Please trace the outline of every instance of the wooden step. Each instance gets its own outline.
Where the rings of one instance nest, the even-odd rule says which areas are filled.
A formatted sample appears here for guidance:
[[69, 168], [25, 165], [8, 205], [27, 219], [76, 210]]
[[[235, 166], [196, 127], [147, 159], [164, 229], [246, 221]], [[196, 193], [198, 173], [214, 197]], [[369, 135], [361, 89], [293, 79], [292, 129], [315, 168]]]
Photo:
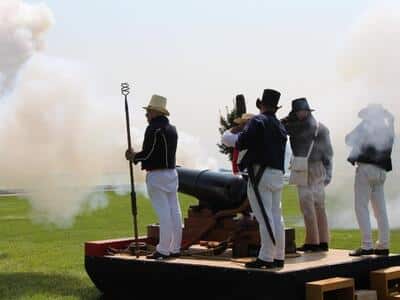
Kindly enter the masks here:
[[326, 299], [325, 296], [326, 293], [334, 294], [336, 299], [345, 300], [354, 300], [354, 278], [333, 277], [335, 278], [330, 278], [322, 280], [311, 282], [306, 283], [306, 300], [321, 300]]

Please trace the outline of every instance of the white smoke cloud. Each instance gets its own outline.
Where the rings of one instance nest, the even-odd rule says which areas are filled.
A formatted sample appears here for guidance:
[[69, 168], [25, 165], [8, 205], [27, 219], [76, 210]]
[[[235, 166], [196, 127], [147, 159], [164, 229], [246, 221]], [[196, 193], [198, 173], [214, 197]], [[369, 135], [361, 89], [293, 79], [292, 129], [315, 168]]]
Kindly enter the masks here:
[[[327, 190], [337, 203], [332, 204], [333, 209], [329, 211], [332, 226], [343, 228], [358, 228], [355, 217], [353, 185], [354, 179], [354, 169], [346, 161], [351, 149], [344, 146], [344, 137], [362, 120], [358, 118], [358, 112], [369, 104], [378, 102], [394, 116], [396, 132], [398, 132], [400, 127], [397, 118], [400, 114], [400, 92], [398, 88], [398, 79], [400, 75], [400, 62], [397, 57], [400, 50], [400, 38], [398, 30], [400, 26], [400, 6], [397, 2], [383, 1], [376, 5], [372, 6], [357, 20], [345, 41], [342, 51], [338, 57], [338, 69], [341, 81], [337, 86], [343, 93], [336, 93], [332, 102], [336, 106], [330, 111], [331, 117], [327, 116], [332, 125], [331, 131], [335, 144], [335, 176], [333, 186]], [[392, 156], [394, 169], [388, 176], [385, 187], [387, 198], [389, 219], [393, 228], [400, 227], [400, 222], [397, 216], [400, 206], [400, 193], [396, 179], [399, 175], [400, 152], [396, 140]], [[379, 146], [384, 144], [382, 135], [377, 135], [371, 142]], [[370, 218], [374, 223], [374, 217]]]
[[19, 69], [33, 55], [35, 51], [42, 49], [44, 44], [43, 40], [44, 36], [54, 22], [53, 14], [48, 7], [43, 4], [31, 5], [18, 0], [2, 0], [0, 3], [0, 89], [0, 95], [8, 88], [12, 85]]
[[[45, 5], [31, 5], [15, 0], [0, 3], [0, 81], [4, 83], [1, 87], [6, 92], [1, 99], [0, 124], [0, 142], [3, 146], [0, 150], [0, 182], [2, 187], [25, 189], [33, 210], [33, 219], [42, 222], [47, 222], [66, 227], [72, 224], [75, 216], [83, 209], [93, 210], [107, 205], [107, 197], [94, 189], [97, 184], [107, 184], [124, 186], [119, 192], [124, 193], [128, 191], [128, 164], [124, 157], [126, 146], [126, 132], [122, 97], [117, 86], [116, 99], [107, 99], [101, 96], [100, 85], [92, 80], [96, 77], [82, 64], [65, 59], [46, 56], [35, 52], [41, 49], [45, 32], [49, 29], [53, 21], [51, 12]], [[202, 152], [199, 141], [184, 133], [180, 133], [178, 161], [189, 167], [207, 166], [209, 162], [196, 155]], [[132, 126], [134, 149], [140, 149], [144, 131]], [[144, 173], [136, 166], [135, 176], [139, 193], [144, 190]], [[187, 150], [194, 147], [193, 152], [189, 155]]]

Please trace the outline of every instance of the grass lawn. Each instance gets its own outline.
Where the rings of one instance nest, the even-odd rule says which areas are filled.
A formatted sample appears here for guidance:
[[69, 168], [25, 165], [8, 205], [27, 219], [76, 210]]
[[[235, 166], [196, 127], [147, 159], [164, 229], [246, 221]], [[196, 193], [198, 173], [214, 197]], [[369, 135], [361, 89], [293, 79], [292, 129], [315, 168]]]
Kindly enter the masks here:
[[[68, 229], [60, 229], [47, 225], [33, 224], [29, 217], [29, 204], [25, 200], [14, 197], [6, 197], [0, 198], [0, 299], [98, 299], [100, 294], [88, 278], [84, 269], [84, 258], [83, 245], [85, 241], [123, 237], [132, 235], [132, 224], [129, 198], [109, 193], [109, 207], [90, 213], [84, 213], [77, 218], [73, 227]], [[285, 189], [283, 202], [286, 225], [291, 226], [301, 223], [301, 219], [295, 189], [289, 187]], [[358, 231], [338, 230], [332, 232], [332, 247], [350, 249], [358, 246], [360, 237]], [[138, 201], [139, 213], [139, 224], [140, 232], [144, 235], [146, 225], [156, 221], [155, 215], [149, 201], [139, 197]], [[194, 199], [181, 195], [182, 212], [186, 213], [189, 206], [196, 202]], [[399, 235], [399, 231], [392, 232], [393, 243], [392, 250], [400, 253], [400, 239], [394, 237]], [[304, 230], [300, 227], [296, 227], [297, 243], [301, 244], [304, 237]]]

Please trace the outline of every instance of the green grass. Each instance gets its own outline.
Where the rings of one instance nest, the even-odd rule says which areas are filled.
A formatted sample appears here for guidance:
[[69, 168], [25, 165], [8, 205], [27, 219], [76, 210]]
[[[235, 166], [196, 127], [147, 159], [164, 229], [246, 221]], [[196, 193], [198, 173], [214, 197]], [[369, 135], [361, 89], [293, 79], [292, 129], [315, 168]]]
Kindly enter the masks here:
[[[130, 214], [130, 203], [128, 198], [109, 193], [110, 204], [106, 208], [90, 213], [84, 213], [77, 218], [72, 228], [62, 229], [47, 225], [33, 224], [29, 217], [30, 209], [27, 201], [13, 197], [0, 198], [0, 299], [97, 299], [101, 296], [85, 273], [84, 266], [84, 251], [83, 246], [85, 241], [107, 239], [132, 236], [132, 222]], [[301, 244], [304, 237], [304, 229], [300, 226], [302, 222], [295, 189], [289, 186], [284, 192], [283, 208], [287, 226], [296, 227], [297, 244]], [[332, 247], [348, 249], [358, 247], [360, 238], [358, 230], [334, 230], [332, 234]], [[139, 216], [139, 227], [141, 234], [145, 234], [146, 225], [156, 221], [154, 212], [149, 201], [139, 196], [138, 200]], [[400, 253], [400, 244], [399, 231], [392, 231], [392, 250]], [[190, 204], [197, 203], [193, 198], [181, 195], [182, 212], [186, 213]]]
[[[50, 225], [33, 224], [29, 216], [29, 205], [27, 201], [13, 197], [0, 198], [0, 299], [98, 299], [100, 294], [87, 276], [84, 267], [84, 242], [91, 240], [108, 239], [132, 236], [132, 221], [130, 213], [130, 202], [128, 198], [109, 193], [109, 204], [107, 208], [98, 210], [92, 213], [84, 213], [77, 218], [73, 227], [68, 229], [60, 229]], [[157, 221], [149, 200], [138, 196], [139, 222], [139, 228], [141, 235], [146, 233], [146, 225]], [[196, 202], [187, 196], [181, 196], [182, 211], [186, 212], [190, 204]]]

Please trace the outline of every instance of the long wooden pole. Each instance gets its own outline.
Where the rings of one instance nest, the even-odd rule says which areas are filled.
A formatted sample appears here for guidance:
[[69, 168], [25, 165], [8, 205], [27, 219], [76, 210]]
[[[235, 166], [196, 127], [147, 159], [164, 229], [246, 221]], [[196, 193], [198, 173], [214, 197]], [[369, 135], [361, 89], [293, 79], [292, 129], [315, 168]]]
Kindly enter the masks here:
[[[131, 207], [133, 219], [134, 232], [135, 238], [135, 247], [136, 257], [139, 258], [139, 246], [138, 233], [137, 210], [137, 202], [135, 189], [134, 178], [133, 166], [132, 161], [129, 160], [130, 183], [131, 187]], [[132, 148], [130, 128], [130, 122], [128, 102], [128, 96], [130, 92], [130, 88], [128, 83], [121, 83], [121, 92], [125, 99], [125, 109], [126, 123], [127, 135], [128, 149], [131, 150]]]

